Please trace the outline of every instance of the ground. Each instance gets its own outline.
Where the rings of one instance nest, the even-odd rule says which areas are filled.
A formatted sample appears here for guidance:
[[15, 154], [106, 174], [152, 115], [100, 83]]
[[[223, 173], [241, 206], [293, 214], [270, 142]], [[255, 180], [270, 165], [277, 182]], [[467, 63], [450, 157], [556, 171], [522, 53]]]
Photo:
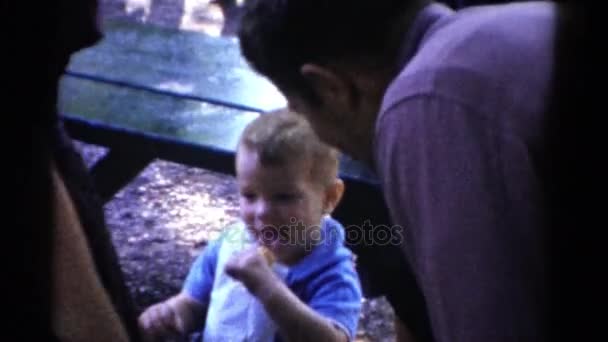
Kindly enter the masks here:
[[[213, 237], [237, 218], [238, 210], [234, 178], [200, 169], [159, 160], [149, 165], [146, 169], [108, 203], [105, 208], [107, 223], [117, 250], [127, 283], [139, 312], [149, 305], [178, 292], [193, 260]], [[210, 11], [206, 1], [196, 0], [176, 1], [156, 1], [161, 9], [151, 10], [149, 4], [154, 5], [154, 0], [121, 0], [101, 0], [101, 12], [104, 17], [120, 17], [130, 20], [144, 21], [150, 24], [191, 29], [206, 32], [203, 28], [215, 27], [210, 32], [222, 32], [222, 18], [217, 16], [217, 12]], [[394, 341], [393, 311], [384, 298], [365, 299], [359, 326], [358, 341]], [[87, 164], [91, 165], [107, 152], [103, 147], [76, 142]], [[183, 18], [176, 20], [176, 13], [182, 13]], [[183, 9], [174, 9], [175, 4], [180, 4]]]

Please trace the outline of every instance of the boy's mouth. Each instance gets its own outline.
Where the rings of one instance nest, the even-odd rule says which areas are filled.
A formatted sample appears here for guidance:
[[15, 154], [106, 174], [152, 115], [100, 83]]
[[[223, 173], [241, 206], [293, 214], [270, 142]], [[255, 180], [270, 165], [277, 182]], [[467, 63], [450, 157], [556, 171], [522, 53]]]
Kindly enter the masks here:
[[280, 236], [277, 230], [269, 227], [270, 228], [262, 228], [262, 229], [258, 231], [258, 239], [261, 243], [262, 245], [269, 246], [275, 245], [278, 241]]
[[287, 244], [289, 241], [289, 236], [288, 232], [282, 232], [277, 229], [273, 227], [266, 227], [259, 230], [257, 236], [258, 240], [261, 244], [270, 248], [276, 248], [280, 244]]

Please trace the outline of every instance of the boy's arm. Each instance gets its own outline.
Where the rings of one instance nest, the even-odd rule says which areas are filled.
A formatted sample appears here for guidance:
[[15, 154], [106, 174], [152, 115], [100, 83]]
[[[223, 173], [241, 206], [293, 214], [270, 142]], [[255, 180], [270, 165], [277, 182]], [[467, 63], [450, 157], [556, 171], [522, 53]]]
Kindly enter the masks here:
[[[254, 248], [227, 262], [226, 273], [242, 282], [248, 289], [264, 306], [268, 314], [278, 326], [281, 336], [288, 341], [307, 341], [311, 340], [334, 341], [347, 341], [354, 332], [360, 308], [360, 292], [357, 287], [351, 289], [346, 286], [328, 286], [317, 293], [318, 303], [304, 303], [275, 275], [259, 252]], [[346, 308], [343, 314], [338, 313], [331, 301], [332, 301], [330, 292], [339, 293], [350, 293], [351, 304], [352, 308]], [[335, 296], [333, 303], [343, 306]], [[352, 318], [348, 323], [346, 317]], [[334, 319], [339, 317], [344, 319]]]
[[175, 314], [178, 332], [183, 335], [189, 334], [195, 331], [200, 325], [200, 318], [205, 315], [206, 306], [190, 296], [187, 292], [182, 291], [182, 292], [166, 301], [167, 305], [169, 305]]
[[330, 320], [316, 312], [306, 304], [299, 299], [281, 280], [277, 279], [269, 282], [268, 287], [260, 289], [255, 295], [263, 304], [268, 314], [278, 326], [281, 336], [287, 341], [348, 341], [349, 339], [346, 332], [337, 326]]
[[205, 306], [197, 301], [186, 293], [183, 292], [164, 301], [151, 306], [142, 313], [139, 318], [139, 324], [142, 330], [143, 335], [146, 340], [152, 341], [174, 335], [183, 336], [195, 331], [198, 326], [199, 317], [205, 313]]
[[160, 303], [153, 305], [140, 315], [139, 324], [143, 334], [149, 341], [172, 335], [184, 335], [192, 332], [203, 325], [215, 273], [215, 269], [217, 262], [217, 256], [220, 244], [219, 239], [209, 244], [192, 265], [184, 284], [182, 291], [178, 294]]

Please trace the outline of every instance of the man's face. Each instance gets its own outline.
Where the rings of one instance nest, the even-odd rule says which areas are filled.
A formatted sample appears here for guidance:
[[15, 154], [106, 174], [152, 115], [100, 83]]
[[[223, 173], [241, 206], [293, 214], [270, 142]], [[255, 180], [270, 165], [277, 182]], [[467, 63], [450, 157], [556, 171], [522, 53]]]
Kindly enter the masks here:
[[313, 64], [304, 64], [301, 71], [319, 100], [314, 102], [309, 101], [307, 97], [303, 96], [296, 91], [283, 91], [291, 109], [296, 113], [303, 115], [310, 123], [317, 134], [322, 140], [354, 158], [367, 163], [371, 161], [371, 153], [374, 128], [377, 115], [384, 92], [384, 82], [376, 81], [376, 74], [364, 74], [364, 71], [355, 68], [338, 70]]
[[349, 154], [353, 152], [349, 140], [349, 132], [352, 132], [350, 122], [344, 122], [347, 120], [340, 120], [346, 115], [338, 115], [326, 105], [312, 105], [302, 97], [295, 95], [286, 95], [291, 110], [305, 117], [321, 140], [328, 144], [337, 148]]

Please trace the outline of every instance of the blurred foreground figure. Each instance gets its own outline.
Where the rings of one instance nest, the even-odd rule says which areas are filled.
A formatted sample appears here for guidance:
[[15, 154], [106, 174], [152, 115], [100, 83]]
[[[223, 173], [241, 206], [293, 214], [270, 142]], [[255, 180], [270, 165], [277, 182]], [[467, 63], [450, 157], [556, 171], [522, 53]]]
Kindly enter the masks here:
[[101, 202], [97, 198], [82, 160], [62, 128], [56, 105], [59, 79], [67, 64], [72, 53], [96, 43], [101, 37], [97, 27], [97, 1], [62, 0], [38, 4], [13, 1], [2, 3], [2, 50], [5, 56], [4, 63], [2, 102], [4, 107], [3, 164], [8, 173], [5, 182], [9, 189], [5, 199], [7, 204], [5, 217], [12, 219], [5, 226], [3, 263], [9, 271], [5, 277], [8, 289], [4, 296], [9, 302], [5, 304], [11, 325], [2, 331], [13, 341], [139, 341], [136, 319], [111, 240], [105, 224]]

